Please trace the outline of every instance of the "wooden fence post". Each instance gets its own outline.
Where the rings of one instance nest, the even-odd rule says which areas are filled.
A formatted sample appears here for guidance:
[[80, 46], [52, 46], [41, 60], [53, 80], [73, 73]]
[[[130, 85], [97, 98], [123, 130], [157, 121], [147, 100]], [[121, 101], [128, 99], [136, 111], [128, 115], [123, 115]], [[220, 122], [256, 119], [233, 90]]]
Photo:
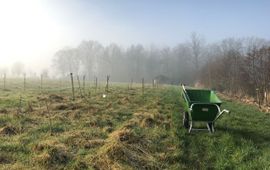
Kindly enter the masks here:
[[109, 80], [110, 76], [108, 75], [107, 74], [106, 87], [106, 89], [105, 89], [107, 93], [109, 90]]
[[74, 86], [73, 77], [73, 73], [70, 73], [71, 80], [72, 90], [72, 99], [74, 102], [75, 98]]
[[144, 96], [144, 78], [142, 78], [142, 93]]
[[131, 82], [130, 89], [132, 89], [133, 82], [133, 78], [132, 77]]
[[24, 92], [26, 88], [26, 73], [24, 73]]
[[40, 85], [40, 89], [42, 93], [43, 90], [43, 74], [41, 74]]
[[97, 91], [98, 82], [98, 78], [96, 76], [95, 78], [95, 91]]
[[83, 92], [85, 95], [85, 87], [86, 75], [83, 75]]
[[79, 88], [80, 95], [82, 99], [83, 98], [82, 89], [81, 91], [81, 86], [80, 82], [79, 75], [77, 75], [77, 79]]

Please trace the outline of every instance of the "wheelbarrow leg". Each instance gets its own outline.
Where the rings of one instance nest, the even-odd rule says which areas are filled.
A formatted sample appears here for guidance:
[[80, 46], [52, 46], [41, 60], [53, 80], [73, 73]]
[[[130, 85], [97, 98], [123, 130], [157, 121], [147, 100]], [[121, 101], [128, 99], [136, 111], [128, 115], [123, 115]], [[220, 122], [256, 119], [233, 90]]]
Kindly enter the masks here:
[[191, 133], [192, 127], [192, 121], [191, 121], [189, 129], [189, 133]]
[[212, 130], [213, 134], [215, 131], [214, 126], [214, 122], [212, 122]]
[[184, 128], [189, 129], [190, 127], [189, 121], [189, 117], [188, 112], [184, 112], [183, 117], [183, 124]]
[[214, 123], [212, 122], [208, 122], [207, 125], [207, 127], [210, 133], [214, 133]]
[[207, 122], [207, 128], [210, 133], [212, 133], [211, 127], [209, 122], [208, 124]]

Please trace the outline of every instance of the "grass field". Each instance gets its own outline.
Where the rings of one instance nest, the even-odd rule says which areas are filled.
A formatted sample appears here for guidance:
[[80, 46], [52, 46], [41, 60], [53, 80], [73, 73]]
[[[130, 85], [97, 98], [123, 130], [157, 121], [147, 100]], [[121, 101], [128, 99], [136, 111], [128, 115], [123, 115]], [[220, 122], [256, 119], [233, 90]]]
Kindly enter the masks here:
[[231, 110], [231, 114], [223, 116], [217, 123], [216, 132], [212, 134], [202, 131], [189, 134], [182, 126], [182, 101], [180, 95], [180, 87], [172, 86], [164, 86], [157, 88], [152, 88], [148, 84], [143, 95], [140, 85], [136, 85], [132, 89], [128, 89], [126, 84], [115, 84], [111, 86], [109, 92], [105, 94], [103, 85], [99, 89], [91, 88], [81, 89], [84, 99], [80, 95], [78, 87], [76, 87], [76, 101], [71, 101], [71, 90], [67, 82], [47, 81], [43, 88], [42, 93], [39, 87], [39, 81], [29, 81], [25, 92], [21, 86], [22, 82], [14, 79], [9, 81], [6, 89], [0, 89], [0, 169], [270, 169], [270, 114], [261, 112], [255, 107], [231, 101], [224, 101], [223, 107]]

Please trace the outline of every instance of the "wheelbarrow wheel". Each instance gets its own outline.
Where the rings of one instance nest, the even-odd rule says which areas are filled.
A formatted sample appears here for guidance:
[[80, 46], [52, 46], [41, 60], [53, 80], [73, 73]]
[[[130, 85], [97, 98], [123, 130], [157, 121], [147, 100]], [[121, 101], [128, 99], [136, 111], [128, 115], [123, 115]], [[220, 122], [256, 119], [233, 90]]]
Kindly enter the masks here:
[[189, 117], [188, 112], [184, 112], [183, 117], [183, 124], [184, 128], [189, 129], [190, 126], [189, 121]]

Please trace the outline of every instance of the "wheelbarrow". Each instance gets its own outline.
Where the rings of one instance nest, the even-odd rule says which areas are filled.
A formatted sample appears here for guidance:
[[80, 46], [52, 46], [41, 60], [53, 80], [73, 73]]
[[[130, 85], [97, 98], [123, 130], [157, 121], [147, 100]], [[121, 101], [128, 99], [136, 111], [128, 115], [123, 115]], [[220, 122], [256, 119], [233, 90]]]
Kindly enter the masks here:
[[[186, 89], [184, 85], [182, 85], [182, 96], [184, 100], [184, 104], [185, 104], [184, 108], [185, 111], [183, 115], [183, 126], [187, 129], [188, 129], [189, 134], [192, 130], [207, 130], [211, 133], [215, 132], [214, 127], [215, 123], [223, 114], [224, 113], [229, 113], [229, 111], [225, 109], [221, 110], [221, 106], [222, 102], [218, 97], [214, 91], [206, 89], [202, 89], [188, 88]], [[194, 122], [205, 122], [207, 127], [207, 128], [204, 129], [200, 128], [193, 128]]]

